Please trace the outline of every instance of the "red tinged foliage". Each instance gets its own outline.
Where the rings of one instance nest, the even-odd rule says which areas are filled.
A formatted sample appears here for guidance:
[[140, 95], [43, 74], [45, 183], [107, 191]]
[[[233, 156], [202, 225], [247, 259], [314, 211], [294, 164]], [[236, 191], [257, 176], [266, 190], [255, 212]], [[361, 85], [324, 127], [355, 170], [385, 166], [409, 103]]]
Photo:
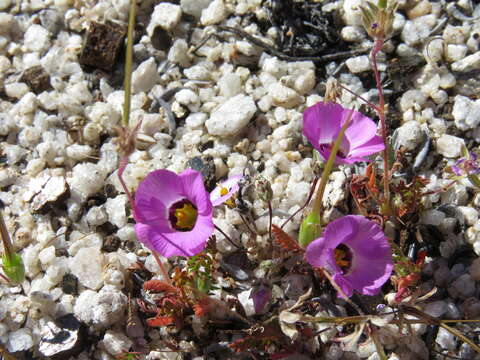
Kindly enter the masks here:
[[303, 252], [304, 250], [298, 243], [285, 232], [280, 228], [274, 225], [272, 225], [272, 233], [275, 240], [281, 247], [282, 249], [286, 251]]

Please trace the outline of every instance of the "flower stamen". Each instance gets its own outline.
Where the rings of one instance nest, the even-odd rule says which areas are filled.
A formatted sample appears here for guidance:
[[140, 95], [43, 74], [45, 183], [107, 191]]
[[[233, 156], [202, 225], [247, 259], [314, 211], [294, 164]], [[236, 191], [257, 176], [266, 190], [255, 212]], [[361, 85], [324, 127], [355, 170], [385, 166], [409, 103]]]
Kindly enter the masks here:
[[348, 247], [342, 244], [341, 244], [335, 249], [335, 253], [334, 255], [336, 264], [338, 265], [343, 272], [344, 273], [348, 272], [349, 269], [351, 265], [351, 252]]
[[169, 219], [174, 229], [181, 231], [191, 231], [195, 225], [198, 213], [196, 208], [187, 200], [182, 200], [173, 205], [170, 210], [170, 215]]

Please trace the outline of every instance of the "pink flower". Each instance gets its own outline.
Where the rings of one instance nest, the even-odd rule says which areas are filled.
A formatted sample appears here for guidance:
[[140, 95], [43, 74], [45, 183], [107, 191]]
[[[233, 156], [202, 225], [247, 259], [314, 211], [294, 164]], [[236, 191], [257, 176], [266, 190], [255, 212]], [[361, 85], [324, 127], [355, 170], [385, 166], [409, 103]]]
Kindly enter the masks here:
[[212, 218], [213, 208], [209, 195], [205, 188], [201, 174], [194, 170], [188, 169], [178, 175], [168, 170], [159, 170], [151, 172], [140, 184], [135, 195], [136, 212], [135, 216], [136, 222], [135, 229], [138, 239], [150, 249], [156, 251], [166, 257], [177, 256], [193, 256], [204, 249], [207, 241], [214, 229]]
[[222, 204], [229, 200], [239, 189], [239, 182], [243, 175], [233, 175], [226, 180], [219, 184], [210, 194], [210, 199], [213, 206], [217, 206]]
[[342, 143], [335, 159], [335, 164], [351, 164], [358, 161], [369, 161], [365, 157], [383, 150], [385, 148], [382, 138], [376, 135], [377, 128], [373, 120], [356, 111], [343, 108], [341, 105], [334, 103], [326, 103], [320, 102], [315, 105], [308, 108], [304, 111], [303, 133], [323, 158], [326, 161], [342, 126], [351, 112], [353, 111], [351, 122], [345, 132]]
[[391, 248], [385, 235], [378, 225], [362, 216], [354, 215], [348, 215], [331, 222], [325, 229], [323, 236], [310, 243], [306, 250], [306, 259], [312, 266], [324, 268], [332, 275], [334, 281], [344, 292], [349, 297], [353, 294], [353, 290], [366, 295], [376, 295], [381, 287], [390, 277], [393, 267]]

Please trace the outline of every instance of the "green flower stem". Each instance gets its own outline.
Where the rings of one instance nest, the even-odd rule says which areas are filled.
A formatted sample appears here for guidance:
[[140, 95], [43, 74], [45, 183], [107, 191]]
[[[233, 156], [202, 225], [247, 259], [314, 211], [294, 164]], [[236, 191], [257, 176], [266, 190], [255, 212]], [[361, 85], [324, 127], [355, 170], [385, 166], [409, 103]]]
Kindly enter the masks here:
[[25, 277], [25, 269], [23, 261], [20, 255], [16, 254], [13, 250], [9, 234], [6, 227], [5, 221], [4, 221], [2, 212], [0, 209], [0, 232], [2, 240], [4, 247], [4, 253], [2, 256], [2, 267], [4, 272], [6, 276], [12, 283], [17, 284], [21, 283]]
[[320, 235], [321, 225], [322, 201], [324, 192], [330, 175], [333, 169], [335, 159], [343, 139], [346, 130], [350, 124], [351, 119], [353, 115], [353, 109], [349, 114], [338, 135], [333, 145], [330, 155], [324, 168], [320, 182], [313, 205], [312, 210], [302, 222], [299, 233], [299, 244], [304, 248], [312, 241]]
[[130, 5], [128, 26], [126, 51], [125, 66], [124, 91], [124, 101], [123, 118], [122, 118], [124, 126], [128, 128], [131, 103], [131, 90], [132, 68], [134, 32], [136, 13], [136, 0], [130, 0]]
[[9, 234], [3, 217], [2, 210], [0, 210], [0, 232], [4, 249], [4, 257], [8, 262], [12, 262], [13, 260], [13, 255], [14, 253]]

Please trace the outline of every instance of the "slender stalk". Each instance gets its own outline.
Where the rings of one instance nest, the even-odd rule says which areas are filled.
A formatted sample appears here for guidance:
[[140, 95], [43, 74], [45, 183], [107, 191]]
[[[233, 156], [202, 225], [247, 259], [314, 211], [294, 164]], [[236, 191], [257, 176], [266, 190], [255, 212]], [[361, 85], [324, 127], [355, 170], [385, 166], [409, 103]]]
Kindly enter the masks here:
[[345, 90], [351, 94], [365, 102], [366, 104], [376, 111], [379, 112], [379, 107], [373, 103], [361, 96], [362, 95], [356, 94], [356, 93], [345, 86], [343, 85], [339, 82], [338, 84], [341, 88]]
[[378, 92], [379, 100], [379, 105], [377, 109], [377, 113], [379, 117], [381, 126], [381, 133], [383, 140], [385, 146], [383, 152], [384, 172], [383, 176], [384, 194], [384, 214], [389, 215], [392, 213], [390, 205], [389, 172], [388, 158], [389, 150], [389, 145], [387, 139], [387, 133], [385, 113], [385, 103], [382, 85], [380, 75], [377, 64], [377, 56], [384, 44], [384, 38], [380, 37], [375, 39], [374, 47], [371, 52], [371, 60]]
[[273, 211], [271, 203], [271, 201], [268, 201], [269, 220], [269, 237], [271, 241], [272, 239], [272, 225], [273, 215]]
[[2, 211], [0, 208], [0, 232], [4, 249], [4, 256], [10, 264], [13, 260], [12, 253], [13, 255], [13, 248], [9, 234], [4, 220]]
[[164, 277], [165, 281], [171, 284], [171, 280], [167, 270], [166, 269], [161, 260], [159, 255], [156, 251], [152, 250], [152, 253], [157, 263], [158, 264], [163, 277]]
[[129, 21], [128, 20], [127, 41], [126, 50], [125, 67], [124, 90], [124, 103], [123, 116], [122, 120], [125, 127], [128, 127], [131, 104], [131, 86], [132, 72], [134, 32], [136, 13], [136, 0], [130, 0]]
[[228, 241], [235, 247], [240, 250], [243, 249], [233, 241], [223, 230], [216, 225], [214, 224], [215, 229], [221, 233], [227, 240]]
[[318, 184], [319, 177], [315, 177], [313, 180], [313, 181], [310, 192], [306, 201], [305, 204], [296, 211], [289, 217], [285, 220], [285, 221], [280, 227], [280, 229], [284, 229], [282, 228], [290, 221], [309, 204], [313, 196], [314, 192], [316, 188], [317, 182]]

